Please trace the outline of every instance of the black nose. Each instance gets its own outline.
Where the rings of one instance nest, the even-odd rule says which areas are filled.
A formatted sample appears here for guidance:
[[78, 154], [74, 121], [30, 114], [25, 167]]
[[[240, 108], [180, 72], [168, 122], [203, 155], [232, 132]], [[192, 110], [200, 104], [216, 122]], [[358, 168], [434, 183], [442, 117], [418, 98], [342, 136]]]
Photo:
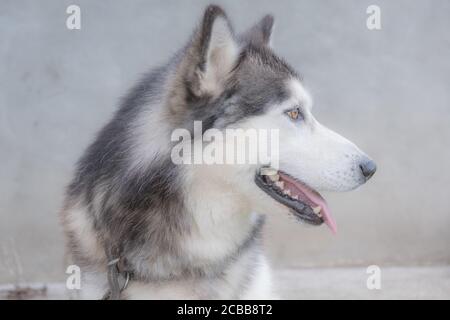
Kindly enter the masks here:
[[374, 174], [375, 173], [377, 168], [375, 162], [371, 160], [368, 160], [360, 164], [360, 168], [362, 172], [362, 173], [366, 180], [370, 179]]

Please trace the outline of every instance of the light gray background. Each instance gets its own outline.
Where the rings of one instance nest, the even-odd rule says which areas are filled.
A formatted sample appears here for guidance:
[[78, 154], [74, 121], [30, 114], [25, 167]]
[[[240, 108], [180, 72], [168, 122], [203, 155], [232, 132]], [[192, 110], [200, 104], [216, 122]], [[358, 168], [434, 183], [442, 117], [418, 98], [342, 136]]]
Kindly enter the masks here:
[[[224, 6], [238, 31], [248, 27], [265, 13], [273, 13], [276, 18], [273, 44], [277, 51], [302, 74], [315, 99], [314, 112], [319, 120], [354, 141], [377, 161], [379, 170], [371, 182], [352, 193], [327, 195], [338, 223], [339, 233], [335, 237], [325, 228], [304, 228], [283, 217], [274, 217], [268, 220], [266, 243], [274, 267], [398, 265], [450, 264], [450, 213], [449, 174], [450, 152], [450, 1], [442, 0], [427, 1], [293, 0], [289, 1], [216, 1]], [[64, 279], [63, 241], [57, 218], [64, 187], [70, 179], [74, 163], [95, 133], [108, 119], [116, 108], [118, 100], [143, 72], [163, 62], [186, 41], [208, 1], [0, 1], [0, 283], [18, 281], [55, 281]], [[82, 10], [82, 30], [67, 31], [65, 9], [70, 4], [79, 4]], [[382, 31], [369, 31], [366, 27], [366, 7], [377, 3], [382, 9]]]

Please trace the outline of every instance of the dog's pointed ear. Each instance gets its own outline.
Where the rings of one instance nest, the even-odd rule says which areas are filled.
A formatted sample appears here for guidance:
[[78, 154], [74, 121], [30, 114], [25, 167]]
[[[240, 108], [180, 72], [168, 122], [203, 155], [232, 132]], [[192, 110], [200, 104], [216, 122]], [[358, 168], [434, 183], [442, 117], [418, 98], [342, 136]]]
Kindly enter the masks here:
[[187, 52], [185, 61], [186, 75], [185, 82], [188, 86], [191, 93], [198, 97], [217, 94], [222, 88], [230, 72], [233, 68], [238, 58], [238, 44], [236, 40], [230, 23], [224, 11], [219, 7], [215, 5], [211, 5], [206, 8], [200, 27], [196, 31]]
[[241, 41], [242, 41], [256, 45], [270, 46], [273, 27], [274, 25], [274, 17], [269, 14], [264, 16], [261, 20], [248, 30], [241, 36]]

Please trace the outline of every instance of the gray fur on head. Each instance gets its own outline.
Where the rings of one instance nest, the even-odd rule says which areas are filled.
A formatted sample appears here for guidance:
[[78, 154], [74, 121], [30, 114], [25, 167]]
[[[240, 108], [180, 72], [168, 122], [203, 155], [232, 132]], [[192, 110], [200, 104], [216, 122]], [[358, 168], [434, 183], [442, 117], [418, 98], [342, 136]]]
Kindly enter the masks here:
[[256, 46], [270, 45], [273, 27], [274, 25], [274, 17], [271, 15], [266, 15], [256, 24], [241, 36], [240, 40], [245, 43], [250, 43]]

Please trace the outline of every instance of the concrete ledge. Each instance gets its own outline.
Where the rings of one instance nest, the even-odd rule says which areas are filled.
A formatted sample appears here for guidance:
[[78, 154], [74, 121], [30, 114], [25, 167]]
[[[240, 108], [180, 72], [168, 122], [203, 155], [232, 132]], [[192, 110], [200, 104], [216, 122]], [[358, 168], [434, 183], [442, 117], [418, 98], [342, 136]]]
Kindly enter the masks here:
[[278, 270], [275, 274], [275, 281], [278, 285], [280, 294], [284, 299], [450, 299], [450, 265], [440, 267], [381, 267], [381, 289], [368, 290], [367, 285], [367, 280], [370, 275], [366, 273], [366, 268], [340, 268], [318, 269], [290, 269]]
[[[277, 285], [279, 295], [285, 299], [450, 299], [450, 266], [443, 266], [439, 267], [381, 267], [381, 290], [368, 290], [366, 283], [369, 276], [364, 267], [342, 268], [332, 268], [286, 269], [276, 270], [274, 274], [274, 281]], [[67, 291], [63, 283], [39, 284], [35, 283], [26, 285], [0, 285], [0, 299], [70, 299], [76, 295]]]

